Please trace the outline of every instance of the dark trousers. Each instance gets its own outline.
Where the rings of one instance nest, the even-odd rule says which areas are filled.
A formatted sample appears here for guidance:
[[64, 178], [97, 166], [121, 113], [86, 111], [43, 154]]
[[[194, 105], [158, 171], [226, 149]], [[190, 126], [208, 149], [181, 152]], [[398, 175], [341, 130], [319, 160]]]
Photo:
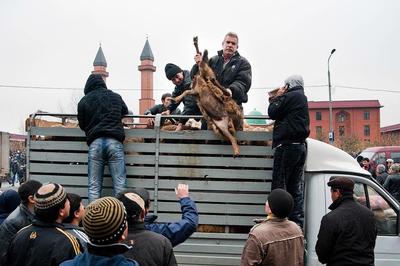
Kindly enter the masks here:
[[306, 157], [306, 148], [305, 144], [288, 144], [286, 145], [282, 145], [276, 148], [274, 153], [273, 176], [271, 189], [281, 188], [286, 190], [292, 195], [294, 202], [294, 208], [289, 218], [303, 228], [304, 216], [304, 186], [303, 169]]

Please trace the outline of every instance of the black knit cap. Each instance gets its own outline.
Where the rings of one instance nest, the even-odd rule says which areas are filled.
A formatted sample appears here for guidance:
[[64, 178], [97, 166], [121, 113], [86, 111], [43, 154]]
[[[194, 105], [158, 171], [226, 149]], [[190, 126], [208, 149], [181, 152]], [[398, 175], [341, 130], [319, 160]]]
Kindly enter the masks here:
[[276, 189], [272, 190], [268, 197], [268, 203], [272, 213], [279, 218], [284, 218], [288, 217], [291, 212], [293, 208], [294, 202], [292, 196], [286, 191], [282, 189]]
[[92, 244], [101, 245], [105, 245], [115, 243], [121, 236], [125, 230], [127, 225], [127, 217], [125, 209], [122, 203], [118, 199], [111, 197], [104, 197], [91, 202], [86, 208], [83, 220], [83, 227]]
[[170, 80], [172, 80], [175, 76], [177, 74], [181, 72], [182, 72], [181, 68], [175, 64], [169, 63], [165, 66], [165, 71], [166, 77]]
[[339, 189], [343, 191], [344, 192], [353, 192], [354, 186], [354, 181], [346, 177], [334, 177], [330, 179], [330, 181], [326, 184], [333, 189]]

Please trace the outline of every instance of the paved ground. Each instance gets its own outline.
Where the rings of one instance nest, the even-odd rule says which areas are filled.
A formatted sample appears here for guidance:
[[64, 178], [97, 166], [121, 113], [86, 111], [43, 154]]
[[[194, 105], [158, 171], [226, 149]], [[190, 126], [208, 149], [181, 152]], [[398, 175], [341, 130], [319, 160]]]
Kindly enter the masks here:
[[1, 184], [1, 186], [0, 190], [3, 191], [11, 188], [12, 189], [17, 190], [19, 186], [19, 183], [15, 183], [15, 186], [11, 186], [7, 181], [3, 181]]

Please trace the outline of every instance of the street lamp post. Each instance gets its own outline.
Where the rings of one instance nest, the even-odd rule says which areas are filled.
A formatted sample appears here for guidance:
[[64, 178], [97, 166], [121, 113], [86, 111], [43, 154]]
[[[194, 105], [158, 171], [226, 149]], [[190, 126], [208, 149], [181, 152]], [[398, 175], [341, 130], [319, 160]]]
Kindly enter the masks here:
[[333, 119], [332, 116], [332, 105], [331, 90], [330, 71], [329, 65], [330, 59], [333, 54], [336, 50], [337, 49], [332, 49], [332, 50], [328, 59], [328, 78], [329, 96], [329, 138], [330, 144], [333, 144], [334, 140]]

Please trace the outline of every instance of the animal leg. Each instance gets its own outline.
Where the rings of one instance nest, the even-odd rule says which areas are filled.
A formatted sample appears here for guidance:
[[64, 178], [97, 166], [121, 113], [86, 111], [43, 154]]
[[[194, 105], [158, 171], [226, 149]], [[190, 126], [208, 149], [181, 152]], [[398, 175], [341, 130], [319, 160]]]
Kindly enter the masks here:
[[218, 120], [213, 120], [213, 122], [217, 128], [218, 128], [220, 133], [227, 139], [231, 142], [232, 147], [233, 151], [233, 156], [236, 157], [240, 154], [240, 150], [236, 139], [229, 131], [229, 118], [227, 117], [223, 117], [222, 120], [216, 121]]

